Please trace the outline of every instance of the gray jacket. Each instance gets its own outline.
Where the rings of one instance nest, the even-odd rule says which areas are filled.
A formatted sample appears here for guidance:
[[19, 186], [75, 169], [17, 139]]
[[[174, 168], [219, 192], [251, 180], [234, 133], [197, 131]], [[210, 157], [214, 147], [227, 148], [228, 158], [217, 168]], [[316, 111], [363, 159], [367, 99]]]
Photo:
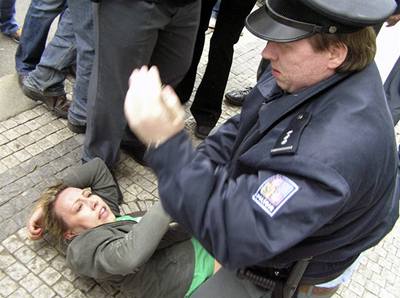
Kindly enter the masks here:
[[[145, 215], [139, 223], [128, 221], [121, 221], [102, 225], [84, 232], [73, 239], [69, 244], [67, 250], [67, 264], [72, 270], [80, 275], [93, 278], [99, 281], [107, 281], [129, 297], [183, 297], [190, 285], [192, 279], [194, 266], [194, 251], [189, 239], [188, 234], [176, 227], [171, 227], [170, 223], [171, 219], [164, 211], [159, 203], [156, 203]], [[106, 201], [114, 213], [118, 216], [119, 212], [117, 201], [118, 196], [115, 183], [110, 173], [101, 159], [95, 159], [85, 164], [72, 170], [63, 180], [67, 185], [82, 188], [90, 186], [94, 192]]]

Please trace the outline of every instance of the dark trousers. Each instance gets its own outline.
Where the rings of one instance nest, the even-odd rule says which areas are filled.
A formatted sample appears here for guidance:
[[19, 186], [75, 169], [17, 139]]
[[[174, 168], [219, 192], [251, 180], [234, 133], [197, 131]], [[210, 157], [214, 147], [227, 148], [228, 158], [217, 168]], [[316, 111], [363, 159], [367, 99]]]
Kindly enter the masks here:
[[215, 297], [222, 298], [270, 298], [272, 293], [259, 288], [249, 281], [238, 278], [235, 273], [223, 268], [221, 268], [215, 275], [210, 278], [202, 285], [199, 288], [191, 297], [194, 298]]
[[110, 168], [114, 168], [118, 160], [120, 143], [126, 132], [126, 122], [123, 112], [123, 105], [126, 92], [128, 88], [128, 78], [133, 70], [143, 65], [156, 65], [159, 69], [163, 83], [175, 86], [181, 81], [188, 69], [192, 58], [195, 36], [197, 31], [200, 11], [200, 0], [195, 1], [179, 8], [167, 1], [155, 2], [146, 1], [115, 0], [111, 1], [102, 1], [94, 6], [96, 39], [95, 57], [88, 95], [88, 112], [86, 136], [84, 145], [83, 160], [87, 161], [96, 157], [102, 158]]
[[[191, 107], [191, 111], [197, 123], [203, 125], [214, 126], [217, 122], [220, 115], [223, 96], [232, 63], [234, 49], [233, 46], [237, 43], [244, 25], [245, 18], [250, 12], [256, 1], [254, 0], [222, 0], [215, 28], [210, 44], [208, 59], [208, 63], [200, 85], [198, 89]], [[195, 48], [192, 62], [189, 70], [184, 79], [176, 89], [178, 95], [183, 103], [188, 101], [192, 93], [196, 77], [198, 64], [200, 60], [204, 45], [205, 36], [212, 10], [216, 0], [203, 0], [202, 5], [199, 29], [197, 34]]]

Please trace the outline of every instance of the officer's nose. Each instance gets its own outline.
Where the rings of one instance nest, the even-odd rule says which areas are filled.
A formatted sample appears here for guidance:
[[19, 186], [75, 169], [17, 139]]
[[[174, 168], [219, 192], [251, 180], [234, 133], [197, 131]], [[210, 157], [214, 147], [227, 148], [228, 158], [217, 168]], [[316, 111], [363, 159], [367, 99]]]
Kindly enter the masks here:
[[276, 50], [276, 43], [271, 41], [269, 41], [266, 45], [262, 52], [262, 57], [265, 59], [272, 60], [272, 61], [277, 59]]

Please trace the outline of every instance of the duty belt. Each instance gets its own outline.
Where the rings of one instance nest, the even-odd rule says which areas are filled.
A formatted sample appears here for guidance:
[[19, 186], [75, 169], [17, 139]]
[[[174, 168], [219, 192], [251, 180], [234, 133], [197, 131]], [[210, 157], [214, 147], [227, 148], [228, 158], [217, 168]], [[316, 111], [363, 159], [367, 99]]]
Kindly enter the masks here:
[[250, 269], [239, 269], [237, 273], [239, 278], [246, 279], [250, 281], [255, 285], [264, 289], [272, 292], [272, 297], [276, 297], [289, 298], [293, 296], [300, 282], [307, 267], [310, 262], [311, 258], [308, 258], [297, 261], [288, 273], [287, 277], [283, 278], [278, 270], [273, 276], [267, 276], [257, 273]]

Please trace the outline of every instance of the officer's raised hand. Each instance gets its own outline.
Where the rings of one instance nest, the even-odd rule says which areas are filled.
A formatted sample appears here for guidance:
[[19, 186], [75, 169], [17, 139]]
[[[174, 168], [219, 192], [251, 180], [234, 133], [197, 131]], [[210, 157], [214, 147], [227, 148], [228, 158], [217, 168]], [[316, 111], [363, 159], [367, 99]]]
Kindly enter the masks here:
[[124, 110], [127, 121], [130, 128], [145, 145], [150, 146], [157, 146], [170, 138], [179, 132], [184, 128], [184, 111], [174, 90], [169, 86], [163, 87], [161, 83], [158, 70], [154, 66], [149, 69], [145, 66], [140, 69], [134, 70], [129, 79], [129, 88], [125, 100]]

